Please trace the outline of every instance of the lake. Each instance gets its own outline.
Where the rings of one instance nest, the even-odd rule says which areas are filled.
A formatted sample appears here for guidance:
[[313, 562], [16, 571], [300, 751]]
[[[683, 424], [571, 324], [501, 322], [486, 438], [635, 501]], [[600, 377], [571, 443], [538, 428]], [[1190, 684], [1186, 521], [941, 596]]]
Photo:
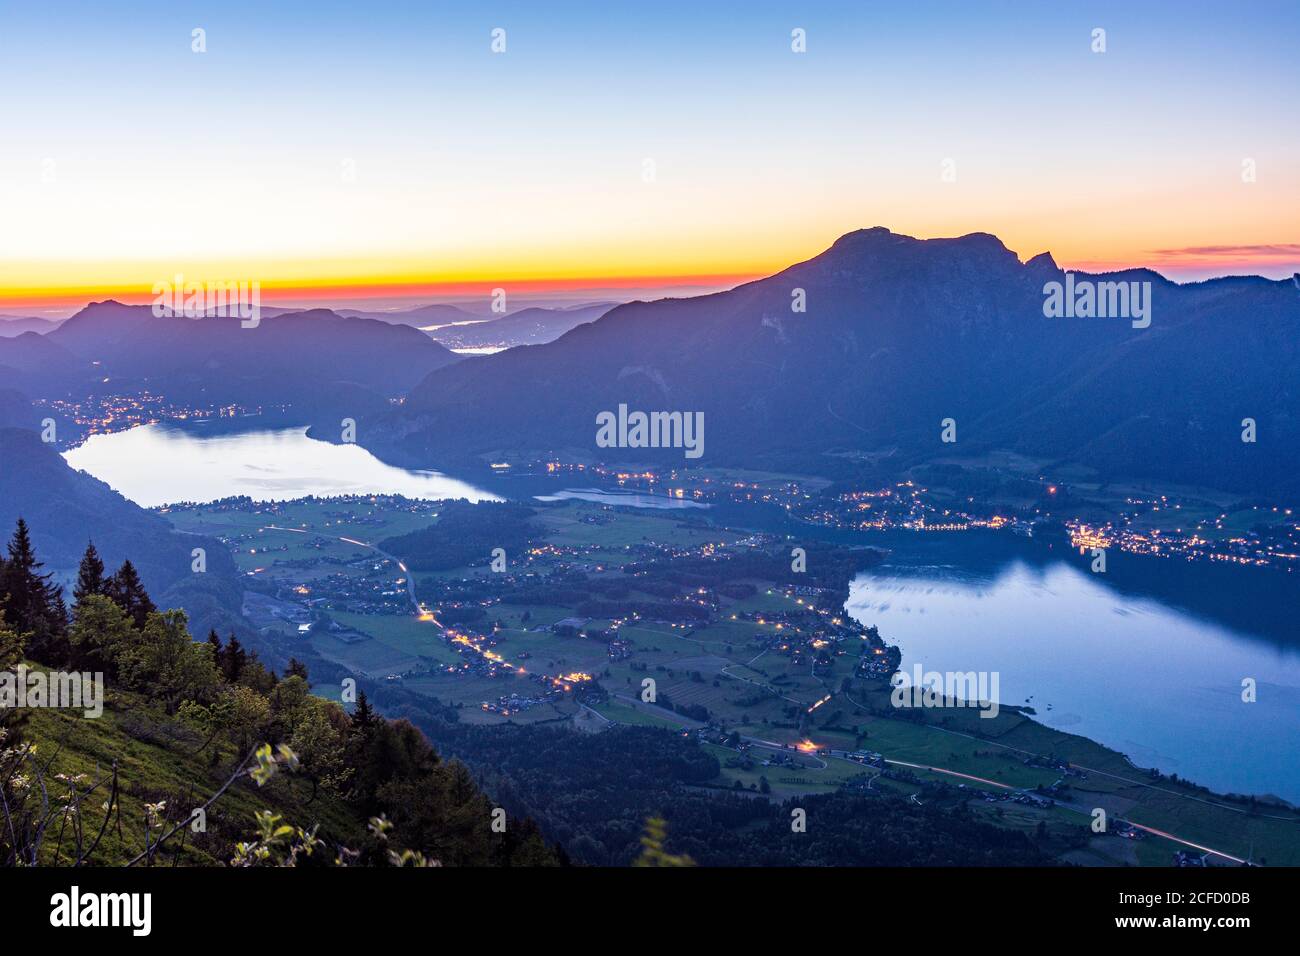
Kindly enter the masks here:
[[[1276, 605], [1276, 634], [1265, 624], [1257, 633], [1214, 612], [1194, 590], [1207, 587], [1206, 570], [1168, 559], [1111, 557], [1106, 574], [1091, 574], [1087, 561], [1066, 549], [1056, 558], [1025, 542], [979, 540], [969, 535], [930, 535], [949, 539], [899, 546], [885, 564], [858, 575], [851, 587], [847, 610], [862, 623], [877, 625], [884, 640], [901, 646], [904, 670], [998, 672], [1001, 704], [1029, 704], [1043, 724], [1098, 741], [1129, 756], [1137, 765], [1174, 773], [1219, 791], [1274, 795], [1300, 803], [1300, 653], [1290, 619], [1295, 603]], [[1255, 571], [1258, 586], [1283, 588], [1268, 600], [1293, 592], [1281, 572]], [[1168, 574], [1184, 564], [1186, 603], [1166, 588]], [[1256, 680], [1257, 702], [1242, 701], [1242, 679]], [[1238, 597], [1250, 604], [1259, 596], [1243, 590]], [[1222, 587], [1231, 588], [1238, 577], [1221, 576]]]
[[566, 489], [549, 494], [532, 496], [538, 501], [549, 502], [568, 500], [578, 500], [594, 503], [615, 506], [666, 510], [707, 509], [708, 505], [690, 500], [674, 498], [668, 496], [620, 490], [607, 490], [596, 488], [583, 488], [581, 489]]
[[95, 435], [63, 456], [72, 467], [86, 471], [141, 506], [152, 507], [184, 501], [205, 502], [242, 494], [257, 500], [287, 500], [311, 495], [400, 494], [410, 498], [500, 500], [489, 492], [435, 471], [405, 469], [385, 464], [357, 444], [330, 444], [307, 437], [305, 427], [267, 429], [205, 435], [199, 428], [151, 424], [119, 432]]
[[[851, 587], [848, 612], [903, 649], [903, 669], [998, 672], [1001, 704], [1029, 704], [1048, 726], [1094, 739], [1129, 755], [1136, 764], [1178, 774], [1219, 791], [1275, 795], [1300, 803], [1300, 643], [1295, 620], [1300, 582], [1293, 574], [1109, 553], [1106, 574], [1091, 574], [1086, 560], [1070, 549], [993, 533], [856, 533], [795, 524], [782, 509], [718, 504], [694, 513], [736, 526], [755, 527], [807, 541], [815, 538], [890, 548], [889, 560], [857, 576]], [[205, 434], [200, 428], [153, 425], [97, 436], [64, 457], [144, 507], [244, 495], [261, 500], [377, 493], [423, 498], [582, 500], [637, 507], [697, 509], [697, 503], [617, 489], [569, 488], [562, 479], [487, 481], [499, 494], [437, 472], [389, 467], [358, 445], [336, 445], [309, 439], [302, 427]], [[1250, 676], [1257, 682], [1258, 702], [1242, 703], [1241, 680]]]

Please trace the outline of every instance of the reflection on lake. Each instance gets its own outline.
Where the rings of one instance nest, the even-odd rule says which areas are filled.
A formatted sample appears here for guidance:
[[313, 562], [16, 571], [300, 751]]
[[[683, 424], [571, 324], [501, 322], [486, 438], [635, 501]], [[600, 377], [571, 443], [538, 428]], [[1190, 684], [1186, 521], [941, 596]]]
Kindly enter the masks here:
[[573, 499], [607, 505], [656, 509], [704, 509], [710, 506], [698, 502], [682, 499], [672, 498], [665, 495], [654, 495], [636, 492], [594, 489], [567, 489], [550, 494], [533, 496], [539, 501], [550, 502]]
[[[1011, 559], [994, 564], [961, 559], [970, 542], [945, 552], [927, 548], [923, 555], [897, 553], [888, 563], [855, 578], [846, 608], [860, 622], [877, 625], [886, 641], [901, 646], [904, 671], [918, 663], [926, 670], [999, 672], [1001, 704], [1033, 706], [1038, 720], [1056, 729], [1089, 737], [1128, 755], [1138, 766], [1155, 767], [1223, 792], [1270, 794], [1300, 802], [1300, 653], [1295, 646], [1262, 639], [1221, 622], [1125, 588], [1124, 592], [1068, 560]], [[1258, 701], [1242, 702], [1242, 679], [1257, 681]]]
[[63, 455], [71, 466], [93, 475], [141, 506], [150, 507], [182, 501], [205, 502], [242, 494], [257, 500], [287, 500], [311, 495], [398, 494], [413, 498], [440, 499], [498, 500], [493, 494], [434, 471], [410, 470], [387, 465], [356, 444], [337, 445], [308, 438], [305, 426], [207, 435], [197, 431], [153, 424], [114, 433], [96, 435]]

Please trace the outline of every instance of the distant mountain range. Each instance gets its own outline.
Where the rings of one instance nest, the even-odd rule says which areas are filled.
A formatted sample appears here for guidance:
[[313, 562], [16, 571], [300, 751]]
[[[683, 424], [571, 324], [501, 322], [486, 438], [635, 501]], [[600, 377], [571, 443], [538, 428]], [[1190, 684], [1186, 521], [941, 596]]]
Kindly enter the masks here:
[[87, 392], [94, 377], [94, 368], [90, 363], [75, 356], [49, 338], [48, 334], [28, 331], [13, 337], [0, 337], [0, 385], [18, 390], [31, 397], [61, 396], [72, 390]]
[[43, 334], [53, 330], [61, 324], [62, 320], [56, 320], [22, 316], [0, 315], [0, 337], [15, 337], [27, 332], [33, 332]]
[[[0, 323], [15, 334], [0, 336], [0, 382], [30, 398], [82, 398], [95, 394], [120, 394], [145, 389], [176, 404], [194, 407], [229, 405], [275, 409], [278, 417], [313, 422], [377, 414], [434, 370], [460, 360], [450, 347], [469, 349], [545, 342], [605, 313], [613, 302], [554, 308], [529, 307], [503, 316], [477, 314], [454, 305], [433, 304], [401, 312], [371, 313], [348, 310], [266, 308], [255, 328], [243, 328], [238, 318], [210, 316], [199, 319], [153, 315], [151, 307], [108, 302], [93, 303], [64, 321], [10, 317]], [[424, 325], [442, 326], [428, 333], [418, 328]]]
[[559, 309], [531, 307], [496, 318], [471, 324], [459, 324], [447, 326], [428, 332], [432, 338], [451, 349], [509, 348], [521, 345], [543, 344], [554, 340], [576, 327], [597, 320], [618, 304], [609, 302]]
[[350, 309], [337, 310], [338, 314], [354, 318], [372, 319], [393, 324], [406, 325], [418, 328], [435, 325], [469, 321], [483, 321], [491, 318], [490, 314], [481, 314], [450, 304], [431, 304], [408, 309], [383, 311], [373, 311]]
[[451, 349], [505, 348], [549, 342], [578, 326], [601, 317], [618, 303], [600, 302], [564, 307], [550, 308], [531, 306], [502, 315], [481, 314], [448, 304], [434, 304], [408, 310], [385, 312], [365, 312], [354, 310], [338, 310], [341, 315], [409, 325], [425, 329], [431, 338]]
[[34, 398], [92, 391], [119, 392], [143, 386], [178, 403], [262, 405], [284, 403], [300, 407], [309, 415], [326, 411], [357, 415], [383, 407], [435, 369], [459, 360], [457, 356], [416, 329], [337, 314], [323, 308], [262, 317], [257, 327], [243, 328], [238, 318], [212, 317], [197, 319], [154, 316], [149, 306], [129, 306], [111, 301], [92, 304], [43, 336], [29, 333], [0, 341], [0, 371], [7, 383]]
[[[687, 463], [680, 449], [598, 449], [596, 415], [618, 409], [704, 412], [706, 426], [705, 456], [696, 463], [794, 467], [816, 474], [833, 460], [855, 459], [903, 466], [936, 457], [1005, 448], [1058, 463], [1080, 463], [1104, 478], [1143, 477], [1249, 492], [1294, 495], [1300, 491], [1295, 452], [1300, 434], [1300, 292], [1295, 283], [1245, 276], [1179, 286], [1146, 269], [1100, 275], [1075, 273], [1075, 281], [1150, 283], [1151, 326], [1137, 329], [1128, 318], [1047, 318], [1044, 286], [1066, 278], [1048, 253], [1023, 262], [994, 236], [979, 233], [952, 239], [919, 240], [876, 227], [844, 235], [826, 252], [771, 277], [714, 295], [625, 304], [545, 345], [476, 358], [431, 372], [399, 408], [386, 409], [365, 421], [360, 440], [391, 461], [422, 466], [508, 451], [566, 452], [608, 459]], [[957, 444], [941, 442], [941, 421], [955, 419]], [[1242, 443], [1242, 419], [1256, 421], [1258, 442]], [[802, 296], [807, 311], [791, 308]]]

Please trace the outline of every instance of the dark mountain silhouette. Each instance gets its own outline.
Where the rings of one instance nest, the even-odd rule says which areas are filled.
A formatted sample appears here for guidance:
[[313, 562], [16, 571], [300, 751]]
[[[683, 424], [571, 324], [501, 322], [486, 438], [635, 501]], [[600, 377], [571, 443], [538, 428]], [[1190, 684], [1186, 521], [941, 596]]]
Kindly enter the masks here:
[[471, 324], [449, 325], [427, 333], [436, 341], [452, 349], [463, 349], [489, 347], [512, 347], [550, 342], [576, 327], [598, 319], [618, 303], [606, 302], [579, 306], [552, 309], [537, 307], [525, 308], [501, 317]]
[[551, 341], [575, 327], [595, 320], [615, 306], [617, 302], [599, 302], [557, 307], [528, 306], [503, 315], [476, 312], [451, 304], [433, 304], [407, 310], [378, 312], [343, 309], [336, 311], [341, 315], [373, 319], [427, 329], [430, 337], [449, 348], [464, 349], [496, 346], [509, 347], [525, 344], [540, 344]]
[[35, 411], [22, 393], [14, 389], [0, 387], [0, 428], [18, 427], [32, 429], [37, 428]]
[[93, 378], [94, 368], [89, 362], [65, 349], [46, 334], [29, 331], [13, 337], [0, 337], [0, 381], [5, 387], [17, 389], [31, 396], [61, 395], [70, 389], [80, 388]]
[[90, 305], [41, 340], [65, 350], [83, 363], [94, 362], [95, 382], [102, 390], [117, 391], [133, 386], [146, 386], [176, 401], [252, 404], [289, 403], [311, 413], [327, 410], [356, 414], [379, 408], [436, 369], [457, 360], [457, 356], [414, 329], [371, 320], [341, 316], [329, 310], [317, 309], [264, 316], [256, 327], [244, 328], [236, 317], [155, 317], [149, 306], [128, 306], [112, 301]]
[[36, 317], [5, 315], [0, 315], [0, 337], [12, 337], [20, 335], [26, 332], [46, 333], [58, 327], [62, 320], [55, 320]]
[[[1127, 318], [1046, 318], [1043, 284], [1064, 278], [1049, 254], [1022, 261], [991, 234], [923, 241], [876, 228], [849, 233], [820, 255], [771, 277], [711, 296], [628, 303], [546, 345], [516, 349], [438, 370], [413, 389], [404, 405], [367, 420], [360, 439], [392, 461], [424, 465], [502, 450], [570, 451], [592, 457], [684, 463], [681, 450], [597, 449], [596, 415], [625, 403], [632, 410], [703, 411], [706, 421], [705, 464], [781, 465], [816, 472], [833, 457], [858, 456], [901, 466], [945, 454], [1000, 448], [1096, 467], [1104, 477], [1146, 477], [1239, 490], [1292, 494], [1300, 490], [1293, 449], [1300, 435], [1295, 409], [1300, 386], [1300, 294], [1292, 283], [1240, 277], [1179, 286], [1146, 269], [1076, 279], [1151, 282], [1151, 327], [1135, 329]], [[958, 446], [940, 443], [941, 419], [957, 420]], [[1257, 419], [1259, 443], [1241, 443], [1241, 420]], [[806, 295], [806, 312], [791, 311], [796, 289]]]
[[416, 328], [450, 323], [488, 320], [490, 316], [477, 314], [454, 305], [436, 303], [409, 309], [386, 311], [370, 311], [350, 309], [337, 310], [338, 314], [349, 317], [371, 319], [393, 324], [408, 325]]
[[60, 328], [58, 337], [52, 340], [89, 359], [101, 359], [111, 354], [140, 329], [154, 320], [149, 306], [130, 306], [111, 300], [98, 303], [92, 303], [65, 321]]

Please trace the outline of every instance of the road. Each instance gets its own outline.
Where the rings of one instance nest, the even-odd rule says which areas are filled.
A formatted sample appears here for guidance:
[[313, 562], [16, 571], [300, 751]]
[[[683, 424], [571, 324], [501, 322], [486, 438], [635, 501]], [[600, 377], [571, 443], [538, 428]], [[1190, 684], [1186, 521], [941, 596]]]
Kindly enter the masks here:
[[349, 537], [322, 535], [318, 532], [272, 525], [267, 525], [258, 530], [266, 531], [270, 530], [302, 534], [312, 534], [324, 537], [333, 537], [337, 540], [372, 550], [381, 556], [394, 562], [403, 573], [409, 598], [414, 609], [415, 615], [421, 619], [433, 622], [440, 630], [444, 628], [428, 608], [421, 604], [416, 596], [414, 580], [405, 563], [395, 556], [383, 551], [373, 544]]
[[[1125, 819], [1123, 822], [1137, 829], [1198, 851], [1220, 857], [1233, 863], [1240, 864], [1248, 862], [1232, 854], [1184, 839], [1174, 834]], [[885, 763], [944, 775], [1003, 790], [1018, 791], [1014, 786], [941, 767], [917, 764], [888, 758], [883, 758]], [[706, 726], [703, 722], [692, 720], [667, 709], [616, 693], [614, 696], [637, 707], [651, 710], [688, 726], [699, 727]], [[776, 742], [740, 734], [740, 739], [752, 745], [777, 750], [787, 754], [791, 753], [791, 748]], [[843, 752], [823, 751], [818, 754], [802, 754], [809, 757], [841, 760], [866, 769], [865, 765], [841, 755]], [[1093, 808], [1067, 800], [1055, 799], [1057, 804], [1091, 818]], [[824, 769], [829, 765], [822, 759], [820, 769]]]
[[[405, 564], [398, 558], [383, 551], [373, 544], [344, 536], [334, 536], [337, 540], [372, 550], [397, 564], [405, 576], [408, 593], [416, 615], [435, 624], [441, 630], [445, 629], [428, 608], [417, 600], [413, 578]], [[1130, 826], [1204, 853], [1215, 855], [1240, 865], [1248, 861], [1228, 853], [1192, 842], [1167, 832], [1124, 819]], [[1005, 790], [1017, 789], [1008, 785], [946, 768], [923, 765], [885, 758], [885, 763], [942, 774]], [[1147, 783], [1076, 765], [1070, 765], [1086, 772], [1101, 774], [1130, 784], [1142, 786], [1227, 809], [1236, 809], [1202, 799], [1155, 787]], [[638, 699], [616, 694], [614, 696], [638, 707], [648, 707], [688, 726], [700, 727], [705, 725], [658, 706], [646, 704]], [[861, 766], [858, 762], [830, 752], [815, 754], [796, 751], [817, 761], [821, 770], [828, 767], [827, 759], [835, 759]], [[741, 739], [752, 745], [772, 749], [789, 754], [792, 748], [773, 741], [741, 735]], [[1057, 799], [1058, 804], [1091, 817], [1092, 808]], [[319, 534], [319, 532], [268, 525], [262, 529], [304, 534]], [[727, 673], [723, 667], [724, 676], [771, 690], [758, 682]], [[969, 735], [943, 728], [934, 728], [965, 737]], [[801, 702], [777, 693], [784, 699], [803, 706]], [[1020, 753], [1030, 754], [1017, 748], [1000, 745]], [[855, 706], [862, 707], [850, 697]]]

